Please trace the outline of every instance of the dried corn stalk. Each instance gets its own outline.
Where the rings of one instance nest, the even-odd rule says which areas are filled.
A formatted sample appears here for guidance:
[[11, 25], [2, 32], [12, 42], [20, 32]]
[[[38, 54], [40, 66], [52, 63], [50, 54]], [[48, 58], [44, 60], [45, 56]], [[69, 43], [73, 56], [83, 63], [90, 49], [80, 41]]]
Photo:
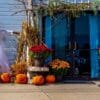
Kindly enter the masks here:
[[27, 46], [30, 47], [35, 45], [39, 45], [40, 43], [40, 39], [38, 29], [35, 27], [30, 26], [32, 25], [28, 25], [28, 23], [24, 21], [22, 25], [22, 31], [20, 35], [18, 48], [17, 61], [19, 61], [23, 59], [26, 60], [26, 52]]
[[27, 72], [27, 65], [25, 61], [20, 61], [22, 62], [17, 62], [11, 66], [11, 71], [13, 75], [20, 74], [18, 73], [22, 73], [26, 74]]

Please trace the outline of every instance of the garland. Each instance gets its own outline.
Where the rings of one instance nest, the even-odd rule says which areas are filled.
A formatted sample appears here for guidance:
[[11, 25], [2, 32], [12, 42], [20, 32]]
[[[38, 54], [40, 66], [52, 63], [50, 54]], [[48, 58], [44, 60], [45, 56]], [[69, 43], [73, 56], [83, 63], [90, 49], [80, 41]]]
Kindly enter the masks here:
[[36, 6], [38, 7], [35, 6], [34, 9], [37, 10], [38, 14], [44, 16], [51, 15], [49, 16], [54, 16], [54, 14], [58, 12], [62, 12], [66, 13], [69, 17], [77, 17], [81, 15], [82, 14], [84, 14], [84, 12], [90, 10], [94, 12], [95, 15], [99, 9], [97, 8], [99, 8], [100, 0], [98, 0], [98, 3], [97, 1], [90, 3], [65, 3], [58, 1], [60, 2], [55, 2], [55, 0], [54, 0], [48, 3], [50, 4], [47, 5]]

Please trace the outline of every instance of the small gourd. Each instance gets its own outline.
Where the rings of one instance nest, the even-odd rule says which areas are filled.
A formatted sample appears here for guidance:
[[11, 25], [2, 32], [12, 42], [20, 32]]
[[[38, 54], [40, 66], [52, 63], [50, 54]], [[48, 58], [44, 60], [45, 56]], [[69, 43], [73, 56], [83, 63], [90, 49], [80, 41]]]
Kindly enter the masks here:
[[11, 81], [11, 77], [9, 73], [5, 73], [1, 74], [1, 81], [4, 83], [9, 83]]
[[49, 83], [55, 83], [56, 81], [56, 79], [54, 75], [47, 75], [46, 78], [46, 82]]
[[33, 77], [32, 80], [32, 84], [37, 85], [43, 85], [45, 81], [44, 77], [41, 75], [37, 75]]
[[27, 75], [25, 74], [17, 74], [15, 78], [15, 83], [22, 84], [27, 84], [28, 80]]

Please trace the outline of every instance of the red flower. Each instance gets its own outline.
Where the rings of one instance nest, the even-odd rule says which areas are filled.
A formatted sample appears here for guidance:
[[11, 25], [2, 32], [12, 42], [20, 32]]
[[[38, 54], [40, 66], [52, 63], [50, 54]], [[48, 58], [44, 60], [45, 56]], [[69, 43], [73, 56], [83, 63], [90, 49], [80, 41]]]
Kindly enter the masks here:
[[43, 44], [39, 44], [41, 45], [33, 46], [29, 49], [31, 52], [37, 53], [46, 52], [52, 52], [52, 49], [50, 49], [46, 46]]

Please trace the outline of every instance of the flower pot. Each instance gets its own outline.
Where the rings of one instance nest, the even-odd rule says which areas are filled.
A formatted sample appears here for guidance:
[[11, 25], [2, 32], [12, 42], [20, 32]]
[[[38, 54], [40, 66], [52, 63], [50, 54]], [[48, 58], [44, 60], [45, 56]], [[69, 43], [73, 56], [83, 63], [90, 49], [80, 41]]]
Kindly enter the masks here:
[[44, 59], [42, 58], [36, 57], [38, 58], [34, 58], [34, 66], [41, 67], [45, 66], [44, 65]]
[[63, 80], [63, 76], [59, 75], [56, 76], [56, 81], [59, 82], [61, 82]]

